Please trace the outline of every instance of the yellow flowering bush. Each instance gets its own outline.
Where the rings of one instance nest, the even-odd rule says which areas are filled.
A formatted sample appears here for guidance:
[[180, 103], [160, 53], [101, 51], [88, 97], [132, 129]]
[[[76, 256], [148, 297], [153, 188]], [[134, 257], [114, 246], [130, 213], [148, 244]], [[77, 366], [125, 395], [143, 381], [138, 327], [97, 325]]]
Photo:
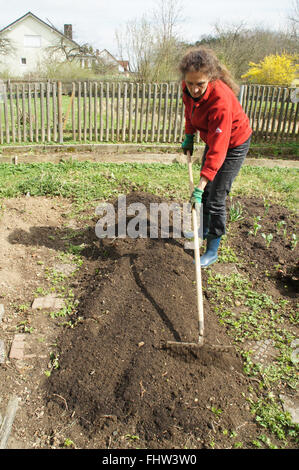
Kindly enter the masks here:
[[293, 81], [296, 77], [296, 75], [299, 70], [298, 55], [282, 54], [283, 55], [275, 54], [264, 57], [264, 59], [257, 64], [253, 62], [249, 62], [249, 70], [241, 78], [246, 79], [250, 82], [267, 85], [273, 85], [290, 86]]

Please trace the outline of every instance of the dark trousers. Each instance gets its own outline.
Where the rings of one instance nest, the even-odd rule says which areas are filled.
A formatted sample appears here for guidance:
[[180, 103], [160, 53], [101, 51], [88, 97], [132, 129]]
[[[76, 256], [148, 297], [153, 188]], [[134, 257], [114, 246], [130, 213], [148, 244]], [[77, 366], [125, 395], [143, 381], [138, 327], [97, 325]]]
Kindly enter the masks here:
[[[202, 198], [203, 210], [203, 221], [204, 225], [203, 230], [213, 237], [219, 237], [225, 234], [226, 220], [226, 199], [231, 189], [232, 184], [239, 172], [249, 149], [251, 138], [251, 136], [246, 142], [239, 146], [228, 150], [226, 157], [223, 164], [216, 174], [215, 178], [206, 185]], [[203, 155], [202, 165], [203, 167], [208, 150], [208, 146], [206, 146]]]

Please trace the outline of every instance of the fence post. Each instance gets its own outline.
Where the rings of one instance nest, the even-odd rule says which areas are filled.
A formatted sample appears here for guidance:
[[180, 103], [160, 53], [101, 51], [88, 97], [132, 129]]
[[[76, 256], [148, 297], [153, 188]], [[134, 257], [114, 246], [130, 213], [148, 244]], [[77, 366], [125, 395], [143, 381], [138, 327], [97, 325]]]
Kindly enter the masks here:
[[58, 107], [58, 140], [61, 145], [63, 142], [63, 122], [62, 103], [62, 85], [61, 81], [58, 81], [57, 86]]
[[242, 106], [243, 97], [244, 93], [245, 85], [241, 85], [240, 88], [238, 99]]

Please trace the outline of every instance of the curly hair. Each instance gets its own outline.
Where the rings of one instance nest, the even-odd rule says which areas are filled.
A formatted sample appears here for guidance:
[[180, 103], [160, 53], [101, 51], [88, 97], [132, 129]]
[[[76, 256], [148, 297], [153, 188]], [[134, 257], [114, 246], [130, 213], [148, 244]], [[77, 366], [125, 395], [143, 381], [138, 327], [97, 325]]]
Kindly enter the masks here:
[[222, 80], [225, 84], [229, 86], [236, 95], [238, 95], [240, 89], [238, 84], [234, 80], [231, 74], [223, 64], [221, 64], [214, 52], [210, 49], [202, 46], [191, 50], [185, 54], [180, 63], [179, 69], [184, 79], [186, 72], [196, 72], [201, 71], [208, 75], [210, 82], [214, 81], [218, 79]]

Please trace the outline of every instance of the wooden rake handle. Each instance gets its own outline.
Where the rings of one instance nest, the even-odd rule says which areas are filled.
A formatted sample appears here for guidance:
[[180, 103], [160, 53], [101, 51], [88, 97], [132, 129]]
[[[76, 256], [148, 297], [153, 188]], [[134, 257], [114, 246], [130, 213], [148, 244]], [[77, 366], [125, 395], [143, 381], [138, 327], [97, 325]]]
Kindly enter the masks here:
[[[192, 218], [194, 237], [194, 245], [195, 261], [196, 279], [197, 301], [198, 318], [199, 330], [199, 336], [203, 337], [204, 333], [204, 316], [203, 305], [202, 284], [201, 275], [200, 256], [199, 239], [198, 234], [197, 215], [195, 207], [192, 207]], [[191, 155], [189, 151], [187, 151], [188, 166], [189, 178], [190, 194], [192, 194], [194, 187]]]

